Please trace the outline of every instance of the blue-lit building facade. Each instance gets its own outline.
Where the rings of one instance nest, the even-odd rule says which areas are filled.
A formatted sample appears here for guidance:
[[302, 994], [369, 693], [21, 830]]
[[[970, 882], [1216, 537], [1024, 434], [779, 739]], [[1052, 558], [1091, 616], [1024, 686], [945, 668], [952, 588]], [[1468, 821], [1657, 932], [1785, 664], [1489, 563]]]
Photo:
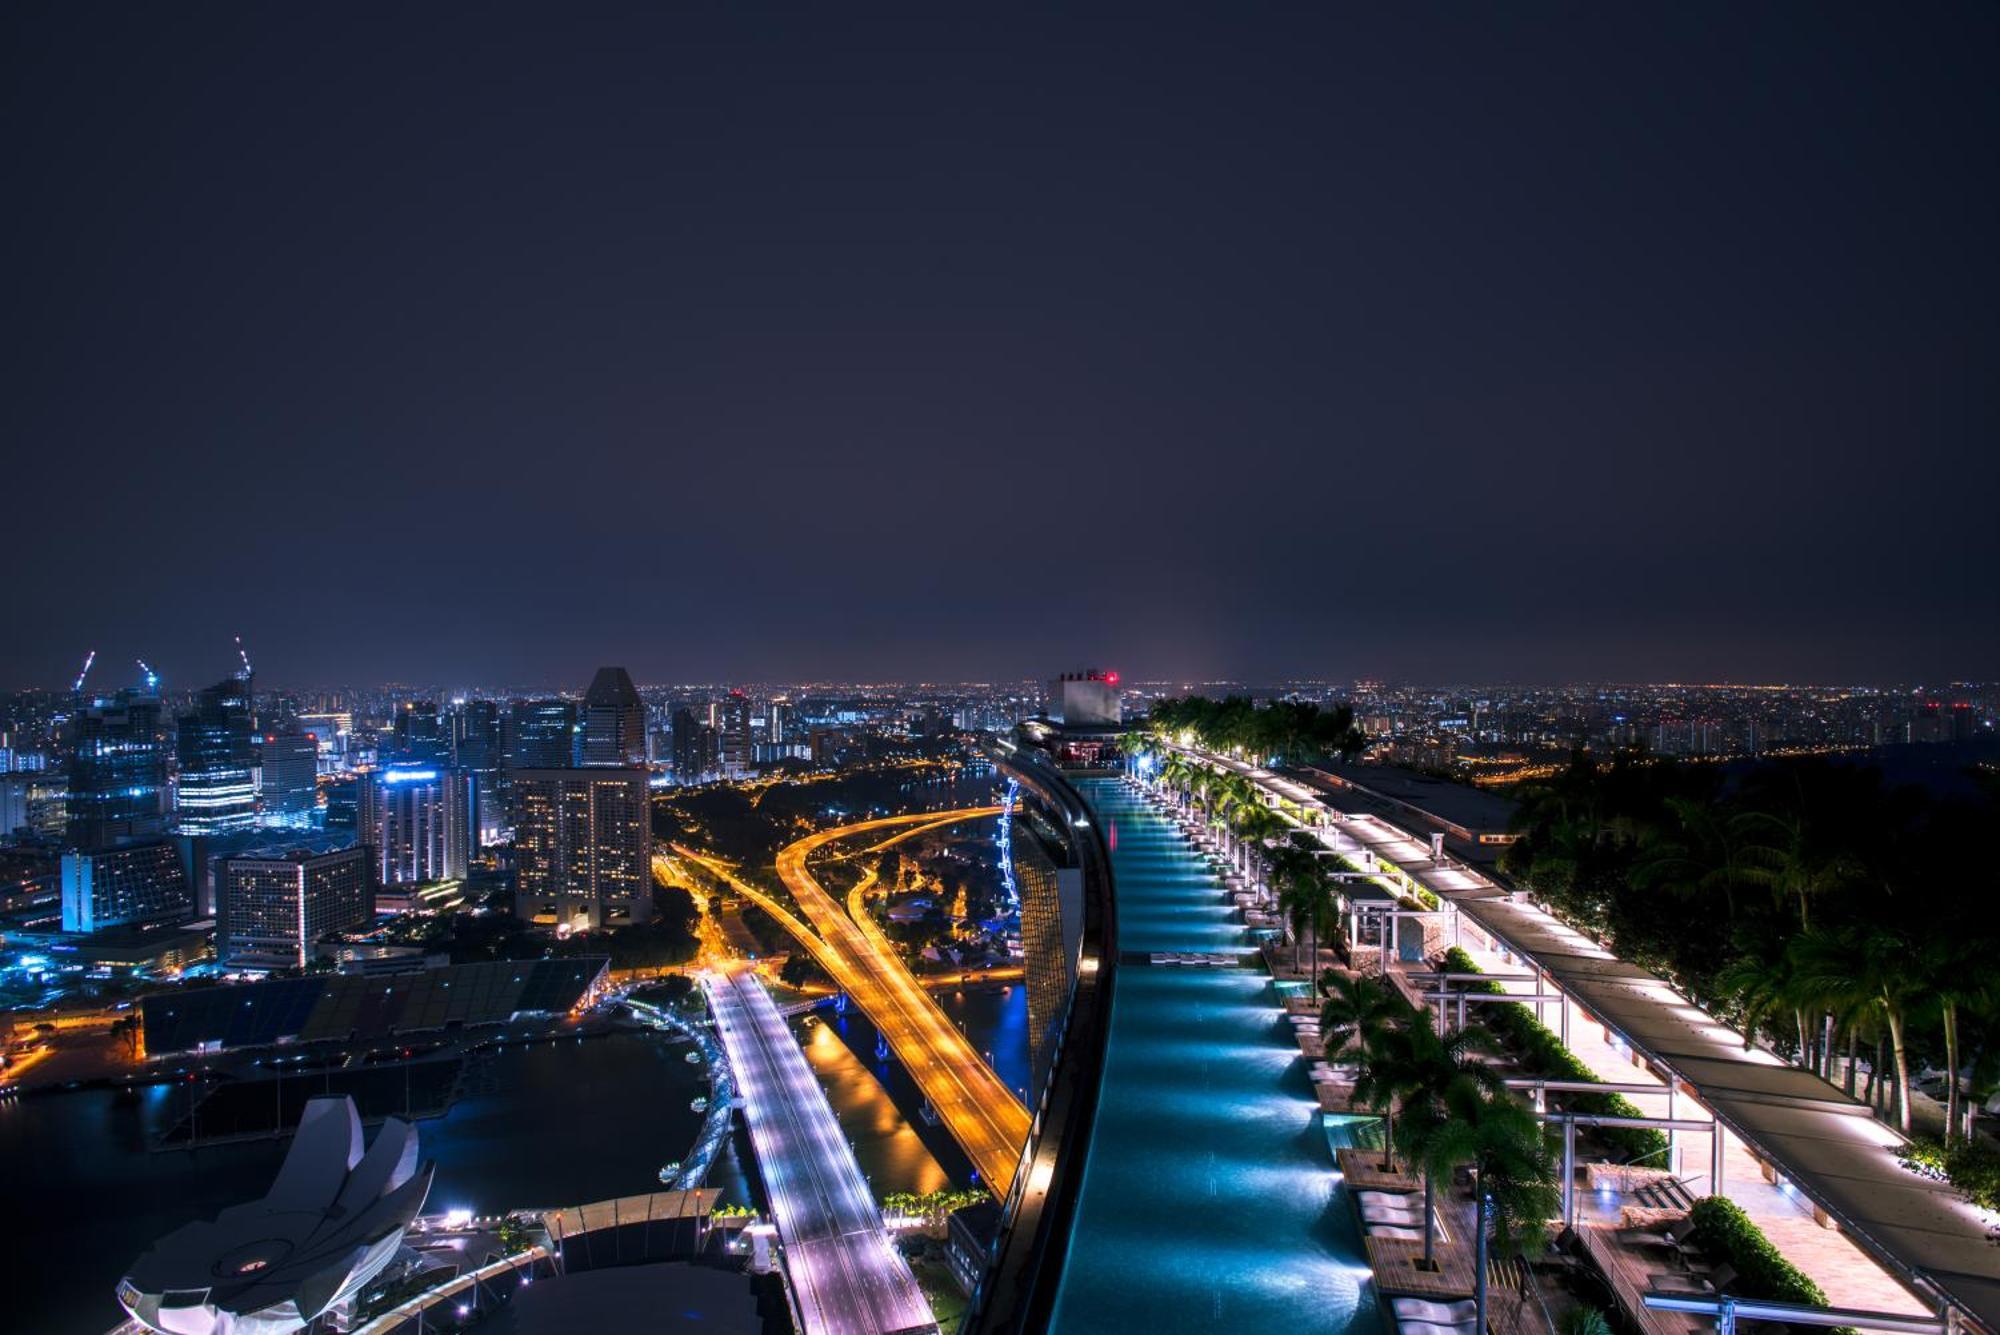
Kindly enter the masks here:
[[441, 766], [395, 766], [360, 777], [358, 796], [358, 836], [369, 849], [379, 885], [395, 885], [464, 878], [470, 855], [473, 814], [476, 810], [475, 781], [470, 773]]
[[66, 842], [79, 849], [100, 849], [160, 837], [166, 833], [167, 747], [161, 735], [161, 700], [150, 690], [126, 689], [112, 696], [79, 703], [72, 716]]
[[116, 848], [66, 851], [60, 865], [61, 926], [64, 932], [89, 934], [121, 927], [136, 927], [188, 921], [194, 914], [195, 901], [179, 849], [169, 840], [159, 839]]

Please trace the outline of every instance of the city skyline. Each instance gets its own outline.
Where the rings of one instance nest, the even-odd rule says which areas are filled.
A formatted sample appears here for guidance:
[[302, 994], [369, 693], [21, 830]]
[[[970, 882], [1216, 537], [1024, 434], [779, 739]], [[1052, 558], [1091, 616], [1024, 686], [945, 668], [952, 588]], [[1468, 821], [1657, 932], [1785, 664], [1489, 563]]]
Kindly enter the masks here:
[[1988, 514], [2000, 467], [1989, 365], [2000, 304], [2000, 182], [1989, 168], [1996, 14], [1962, 6], [1891, 25], [1867, 7], [1458, 14], [1448, 26], [1406, 9], [1217, 17], [1193, 6], [1038, 17], [651, 10], [573, 25], [494, 5], [469, 24], [444, 11], [348, 16], [22, 10], [6, 57], [12, 215], [19, 345], [7, 415], [14, 543], [40, 574], [13, 587], [0, 683], [66, 681], [89, 646], [225, 671], [227, 636], [329, 678], [573, 680], [610, 654], [645, 679], [1027, 677], [1052, 661], [1121, 662], [1164, 677], [1925, 680], [1986, 676], [2000, 655], [2000, 533]]

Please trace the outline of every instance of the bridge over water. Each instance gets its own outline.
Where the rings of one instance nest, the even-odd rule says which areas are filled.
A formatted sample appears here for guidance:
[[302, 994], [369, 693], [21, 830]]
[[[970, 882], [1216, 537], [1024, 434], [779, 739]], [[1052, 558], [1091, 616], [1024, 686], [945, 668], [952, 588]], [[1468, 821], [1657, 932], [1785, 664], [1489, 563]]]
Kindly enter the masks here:
[[885, 1335], [892, 1332], [933, 1332], [937, 1329], [925, 1297], [883, 1223], [879, 1209], [824, 1094], [782, 1014], [753, 971], [736, 969], [705, 975], [703, 985], [736, 1080], [761, 1175], [766, 1186], [799, 1319], [807, 1335]]

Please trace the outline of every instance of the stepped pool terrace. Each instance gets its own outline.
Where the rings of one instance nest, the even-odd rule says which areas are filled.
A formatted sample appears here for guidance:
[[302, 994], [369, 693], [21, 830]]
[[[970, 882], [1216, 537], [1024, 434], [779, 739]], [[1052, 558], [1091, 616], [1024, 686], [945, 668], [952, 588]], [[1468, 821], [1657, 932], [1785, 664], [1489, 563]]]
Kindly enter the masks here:
[[[1223, 1329], [1375, 1334], [1380, 1325], [1360, 1237], [1338, 1184], [1328, 1141], [1352, 1134], [1355, 1123], [1325, 1124], [1271, 979], [1256, 969], [1133, 965], [1117, 970], [1102, 1092], [1053, 1325], [1058, 1335], [1134, 1331], [1155, 1335]], [[1120, 949], [1126, 961], [1161, 951], [1216, 953], [1246, 949], [1247, 935], [1208, 865], [1170, 821], [1118, 780], [1082, 783], [1110, 846], [1118, 901]]]

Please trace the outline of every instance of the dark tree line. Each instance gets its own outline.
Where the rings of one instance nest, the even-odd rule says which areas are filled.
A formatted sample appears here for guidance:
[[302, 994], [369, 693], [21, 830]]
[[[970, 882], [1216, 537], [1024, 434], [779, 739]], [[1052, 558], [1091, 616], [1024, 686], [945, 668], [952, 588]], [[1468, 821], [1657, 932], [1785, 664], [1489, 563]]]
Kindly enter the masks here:
[[1664, 973], [1697, 1000], [1765, 1037], [1797, 1064], [1837, 1080], [1908, 1131], [1910, 1086], [1924, 1063], [1969, 1074], [1972, 1099], [1946, 1079], [1938, 1096], [1947, 1103], [1947, 1138], [1970, 1138], [1979, 1099], [2000, 1083], [2000, 893], [1992, 863], [2000, 816], [1991, 785], [1978, 797], [1950, 799], [1885, 784], [1878, 770], [1817, 760], [1764, 764], [1740, 773], [1631, 753], [1597, 764], [1580, 753], [1552, 779], [1520, 788], [1519, 835], [1501, 868], [1565, 918], [1603, 938], [1618, 954]]

